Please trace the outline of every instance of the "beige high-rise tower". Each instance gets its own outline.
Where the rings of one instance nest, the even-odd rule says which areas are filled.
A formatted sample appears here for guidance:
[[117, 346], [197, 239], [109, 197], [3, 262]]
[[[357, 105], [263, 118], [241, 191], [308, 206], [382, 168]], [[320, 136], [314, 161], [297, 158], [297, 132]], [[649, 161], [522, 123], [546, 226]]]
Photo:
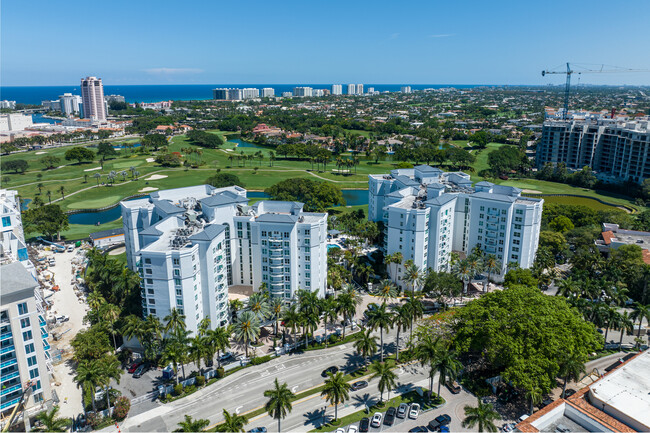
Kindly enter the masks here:
[[81, 78], [81, 87], [83, 107], [84, 118], [88, 118], [94, 121], [106, 121], [106, 107], [104, 99], [103, 85], [101, 78], [91, 77]]

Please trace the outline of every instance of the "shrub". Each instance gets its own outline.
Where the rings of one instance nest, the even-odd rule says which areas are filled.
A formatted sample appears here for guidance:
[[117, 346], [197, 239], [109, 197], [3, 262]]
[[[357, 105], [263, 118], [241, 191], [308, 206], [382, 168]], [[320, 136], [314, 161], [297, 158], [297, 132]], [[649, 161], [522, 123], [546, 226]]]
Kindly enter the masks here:
[[116, 420], [120, 421], [126, 418], [131, 406], [130, 400], [126, 397], [123, 396], [118, 398], [116, 402], [114, 407], [113, 416]]
[[225, 375], [225, 371], [223, 367], [219, 367], [216, 371], [217, 375], [216, 377], [219, 378], [223, 378]]
[[197, 376], [196, 379], [196, 385], [199, 386], [203, 386], [205, 383], [205, 376]]
[[177, 384], [173, 386], [174, 392], [174, 394], [178, 396], [180, 396], [183, 392], [183, 388], [182, 384]]
[[271, 360], [271, 356], [269, 355], [265, 355], [267, 356], [258, 357], [251, 359], [250, 364], [253, 365], [259, 365], [267, 362]]
[[196, 391], [196, 389], [197, 389], [195, 385], [188, 385], [184, 390], [184, 391], [186, 394], [190, 394]]
[[89, 412], [86, 416], [86, 422], [94, 429], [97, 427], [102, 420], [102, 416], [95, 412]]

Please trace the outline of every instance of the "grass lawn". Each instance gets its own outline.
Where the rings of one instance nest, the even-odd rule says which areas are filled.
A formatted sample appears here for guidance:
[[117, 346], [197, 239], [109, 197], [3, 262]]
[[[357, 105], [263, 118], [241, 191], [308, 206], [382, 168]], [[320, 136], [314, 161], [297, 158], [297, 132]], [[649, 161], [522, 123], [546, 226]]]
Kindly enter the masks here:
[[[70, 224], [68, 230], [61, 232], [61, 239], [66, 241], [82, 239], [88, 238], [89, 234], [96, 232], [123, 227], [122, 219], [120, 217], [119, 219], [108, 223], [102, 224], [100, 226], [80, 224]], [[32, 237], [29, 241], [35, 241], [36, 237], [41, 235], [39, 234], [32, 233], [28, 235]]]
[[[110, 205], [117, 202], [121, 200], [122, 196], [118, 195], [111, 195], [93, 199], [86, 199], [69, 203], [68, 208], [73, 209], [92, 209], [99, 208]], [[100, 190], [105, 190], [105, 188], [97, 188]]]
[[489, 168], [488, 163], [488, 155], [491, 151], [499, 148], [505, 145], [501, 143], [496, 143], [490, 142], [485, 149], [476, 149], [471, 152], [477, 159], [473, 165], [474, 171], [471, 175], [471, 179], [475, 182], [483, 179], [477, 174], [483, 170]]
[[581, 198], [575, 197], [561, 196], [555, 197], [549, 196], [547, 197], [543, 197], [545, 203], [561, 204], [572, 205], [583, 205], [591, 208], [597, 210], [607, 210], [620, 209], [620, 208], [607, 205], [601, 203], [594, 199], [588, 198]]
[[360, 130], [348, 129], [344, 129], [346, 132], [360, 135], [364, 137], [369, 138], [370, 131]]

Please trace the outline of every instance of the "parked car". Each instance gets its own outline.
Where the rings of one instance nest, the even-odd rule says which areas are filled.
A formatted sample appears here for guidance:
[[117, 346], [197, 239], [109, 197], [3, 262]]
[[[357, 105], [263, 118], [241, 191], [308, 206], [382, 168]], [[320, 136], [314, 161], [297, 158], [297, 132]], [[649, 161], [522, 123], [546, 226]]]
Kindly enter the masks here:
[[451, 417], [447, 414], [443, 414], [430, 421], [428, 425], [429, 429], [433, 431], [439, 431], [439, 427], [447, 425], [451, 422]]
[[137, 368], [133, 374], [133, 378], [139, 378], [145, 373], [147, 369], [145, 364], [141, 364], [141, 365], [137, 367]]
[[363, 418], [362, 418], [359, 424], [359, 432], [362, 433], [367, 433], [369, 430], [370, 421], [369, 418], [365, 417]]
[[223, 354], [218, 357], [220, 363], [227, 363], [232, 361], [233, 359], [234, 361], [234, 356], [231, 352], [227, 352]]
[[439, 432], [442, 433], [450, 433], [450, 431], [449, 426], [445, 425], [439, 427]]
[[408, 412], [409, 406], [405, 403], [401, 403], [398, 408], [396, 416], [399, 418], [404, 419], [406, 416]]
[[67, 247], [67, 251], [69, 252], [73, 252], [74, 250], [74, 245], [70, 245]]
[[449, 390], [452, 394], [458, 394], [461, 392], [461, 388], [459, 384], [455, 381], [451, 382], [446, 383], [446, 385]]
[[56, 317], [56, 321], [59, 323], [67, 322], [69, 320], [69, 316], [67, 315], [57, 315]]
[[383, 417], [383, 414], [381, 413], [375, 413], [372, 418], [371, 425], [373, 427], [377, 428], [381, 426], [381, 422]]
[[338, 367], [334, 366], [327, 367], [321, 374], [322, 377], [327, 377], [328, 375], [328, 373], [334, 374], [338, 372], [339, 371]]
[[336, 431], [336, 433], [345, 433], [345, 429], [343, 428], [337, 428]]
[[409, 432], [418, 433], [428, 432], [429, 431], [427, 427], [423, 426], [417, 426], [409, 430]]
[[265, 433], [267, 432], [267, 428], [265, 427], [256, 427], [248, 431], [248, 433]]
[[565, 397], [563, 398], [567, 398], [575, 394], [576, 392], [576, 390], [572, 389], [567, 389], [565, 392]]
[[358, 433], [358, 428], [354, 425], [352, 425], [348, 427], [347, 433]]
[[393, 407], [389, 407], [384, 417], [384, 421], [383, 424], [388, 426], [392, 426], [394, 422], [397, 410]]
[[360, 381], [356, 382], [351, 385], [351, 389], [352, 391], [356, 391], [367, 387], [368, 386], [368, 382], [366, 381]]
[[411, 403], [410, 410], [408, 416], [409, 418], [413, 419], [417, 419], [419, 415], [420, 407], [421, 406], [417, 403], [413, 403], [412, 405]]
[[139, 359], [135, 361], [127, 368], [128, 373], [133, 374], [138, 367], [142, 364], [142, 360], [140, 359]]

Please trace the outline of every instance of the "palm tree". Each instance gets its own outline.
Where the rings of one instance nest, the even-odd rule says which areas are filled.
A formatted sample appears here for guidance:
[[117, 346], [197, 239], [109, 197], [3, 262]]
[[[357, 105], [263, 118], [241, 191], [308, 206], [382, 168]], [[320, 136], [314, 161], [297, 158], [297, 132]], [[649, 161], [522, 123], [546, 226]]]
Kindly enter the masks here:
[[190, 338], [190, 345], [188, 351], [190, 358], [196, 363], [199, 370], [199, 375], [202, 375], [202, 368], [201, 363], [208, 348], [207, 340], [203, 337], [199, 335]]
[[393, 282], [387, 279], [386, 279], [381, 281], [378, 294], [377, 294], [380, 298], [384, 304], [393, 299], [397, 297], [397, 289]]
[[109, 386], [112, 379], [116, 381], [119, 384], [122, 371], [120, 363], [114, 355], [100, 360], [102, 372], [100, 379], [100, 383], [104, 386], [106, 399], [107, 403], [107, 408], [110, 414], [111, 405], [110, 407]]
[[274, 388], [269, 390], [264, 391], [264, 396], [269, 399], [264, 407], [270, 416], [278, 421], [278, 433], [281, 433], [281, 420], [285, 418], [292, 410], [292, 401], [295, 397], [295, 396], [284, 382], [281, 386], [276, 378], [274, 382]]
[[284, 309], [284, 302], [281, 297], [274, 297], [270, 299], [270, 314], [272, 318], [273, 316], [274, 322], [274, 333], [277, 337], [278, 331], [280, 318]]
[[605, 334], [604, 337], [605, 343], [607, 343], [607, 340], [609, 329], [615, 327], [615, 324], [619, 319], [620, 314], [618, 312], [616, 308], [609, 306], [608, 305], [604, 311]]
[[56, 432], [65, 432], [70, 424], [71, 420], [67, 418], [61, 418], [56, 416], [59, 410], [59, 406], [53, 406], [51, 411], [45, 411], [38, 414], [35, 418], [43, 425], [33, 429], [33, 431]]
[[39, 193], [40, 194], [41, 194], [43, 187], [44, 189], [44, 184], [42, 183], [38, 183], [37, 186]]
[[328, 344], [328, 335], [327, 333], [328, 323], [332, 323], [336, 321], [338, 317], [338, 305], [336, 299], [332, 297], [321, 299], [320, 311], [321, 309], [323, 317], [324, 325], [324, 332], [325, 348]]
[[543, 394], [540, 388], [536, 386], [534, 388], [526, 390], [526, 395], [530, 400], [530, 408], [529, 415], [532, 415], [534, 407], [535, 404], [539, 404], [542, 400], [543, 396]]
[[303, 325], [305, 341], [305, 347], [309, 346], [308, 345], [308, 338], [309, 334], [314, 332], [317, 328], [320, 321], [318, 313], [310, 312], [301, 314], [301, 321]]
[[[356, 314], [357, 307], [362, 301], [361, 297], [358, 294], [351, 286], [348, 286], [343, 292], [339, 294], [337, 298], [339, 309], [342, 314], [345, 321], [351, 321]], [[345, 337], [345, 325], [343, 328], [343, 337]]]
[[244, 307], [244, 305], [242, 301], [238, 299], [234, 299], [229, 302], [229, 307], [231, 314], [231, 318], [234, 320], [236, 318], [238, 311], [242, 310]]
[[494, 409], [492, 404], [482, 402], [480, 398], [478, 398], [478, 407], [472, 407], [467, 404], [464, 408], [465, 414], [465, 418], [462, 422], [462, 426], [466, 428], [474, 428], [478, 423], [478, 432], [488, 432], [493, 433], [497, 432], [497, 428], [493, 422], [501, 417], [499, 415]]
[[642, 322], [644, 318], [650, 323], [650, 305], [644, 305], [636, 301], [633, 306], [633, 311], [630, 317], [633, 320], [639, 319], [639, 325], [637, 335], [637, 337], [640, 337], [641, 329]]
[[410, 260], [405, 265], [404, 281], [411, 286], [411, 291], [415, 292], [417, 287], [422, 283], [423, 279], [423, 275], [420, 269]]
[[384, 353], [383, 336], [384, 330], [388, 331], [389, 328], [392, 324], [392, 316], [390, 312], [386, 310], [386, 305], [385, 303], [380, 306], [374, 310], [367, 312], [368, 320], [368, 326], [373, 330], [380, 329], [380, 357], [382, 363], [384, 358]]
[[439, 355], [440, 349], [440, 342], [439, 337], [435, 337], [430, 334], [426, 334], [421, 338], [419, 339], [414, 349], [414, 353], [415, 357], [420, 363], [424, 367], [428, 366], [429, 368], [430, 392], [432, 392], [433, 383], [433, 379], [435, 375], [436, 368], [434, 364]]
[[103, 303], [100, 308], [100, 314], [102, 321], [106, 323], [112, 336], [114, 350], [117, 350], [117, 347], [115, 337], [117, 333], [117, 328], [116, 330], [115, 325], [119, 318], [121, 310], [117, 305], [107, 303]]
[[199, 419], [193, 420], [190, 415], [185, 415], [185, 420], [178, 423], [179, 429], [176, 431], [185, 432], [197, 432], [201, 431], [210, 424], [209, 419]]
[[405, 331], [408, 327], [411, 321], [411, 310], [407, 304], [403, 304], [399, 305], [392, 305], [393, 325], [397, 327], [396, 344], [396, 362], [399, 363], [400, 332]]
[[47, 190], [46, 193], [47, 196], [49, 201], [49, 204], [51, 204], [51, 196], [52, 192], [49, 190]]
[[323, 389], [320, 396], [324, 396], [327, 402], [335, 406], [335, 416], [334, 421], [338, 420], [338, 404], [342, 403], [349, 399], [349, 394], [350, 384], [346, 382], [345, 378], [342, 372], [338, 372], [334, 374], [328, 372], [328, 379], [325, 380]]
[[455, 380], [462, 367], [462, 365], [457, 359], [454, 352], [447, 349], [442, 348], [438, 351], [437, 355], [432, 364], [432, 369], [439, 371], [438, 395], [440, 395], [441, 383], [447, 383], [447, 379], [451, 381]]
[[377, 349], [377, 337], [371, 335], [372, 329], [367, 329], [366, 331], [361, 333], [359, 338], [355, 341], [354, 346], [355, 350], [362, 355], [367, 363], [369, 361], [369, 357], [375, 354]]
[[164, 330], [166, 332], [170, 332], [175, 335], [177, 335], [182, 331], [186, 330], [185, 317], [177, 308], [172, 308], [170, 314], [164, 318], [165, 323]]
[[65, 190], [65, 189], [63, 185], [61, 185], [58, 190], [62, 196], [62, 199], [65, 199], [65, 194], [64, 196]]
[[563, 359], [563, 361], [560, 365], [560, 374], [563, 378], [563, 387], [562, 391], [561, 398], [564, 398], [567, 383], [571, 380], [576, 381], [580, 380], [580, 375], [585, 373], [585, 365], [584, 360], [575, 353], [571, 353]]
[[416, 294], [411, 292], [404, 305], [404, 306], [408, 308], [409, 313], [410, 327], [410, 338], [412, 336], [414, 321], [423, 316], [424, 312], [424, 308], [419, 298], [420, 294]]
[[632, 332], [634, 327], [634, 323], [629, 314], [625, 311], [620, 315], [619, 320], [617, 324], [617, 329], [620, 329], [621, 332], [619, 342], [619, 349], [622, 344], [623, 335], [625, 331]]
[[370, 379], [379, 378], [378, 388], [381, 394], [380, 401], [383, 402], [383, 395], [384, 391], [388, 391], [388, 399], [390, 399], [390, 390], [395, 387], [395, 381], [397, 376], [392, 370], [389, 365], [383, 362], [375, 361], [370, 367], [373, 374]]
[[230, 325], [223, 327], [219, 327], [213, 330], [208, 331], [206, 337], [212, 346], [216, 349], [218, 358], [218, 367], [222, 367], [221, 366], [219, 358], [221, 353], [228, 348], [230, 348], [230, 341], [231, 329]]
[[494, 254], [490, 254], [485, 257], [484, 266], [488, 273], [488, 285], [491, 278], [492, 273], [499, 273], [501, 268], [501, 263]]
[[258, 291], [254, 293], [249, 297], [248, 304], [245, 309], [245, 311], [249, 311], [253, 313], [258, 319], [261, 322], [265, 321], [270, 315], [270, 310], [268, 300], [263, 292]]
[[245, 432], [244, 427], [248, 423], [248, 419], [244, 416], [240, 416], [235, 413], [231, 414], [225, 409], [223, 409], [224, 422], [219, 426], [218, 431], [231, 432]]
[[474, 274], [473, 270], [470, 265], [467, 259], [457, 262], [453, 269], [454, 274], [460, 279], [462, 280], [463, 284], [463, 293], [466, 294], [467, 292], [467, 288], [469, 281]]
[[97, 187], [99, 184], [99, 179], [101, 178], [101, 174], [100, 173], [96, 173], [92, 176], [97, 180]]
[[248, 349], [250, 341], [255, 341], [259, 337], [260, 331], [260, 326], [258, 318], [252, 311], [244, 311], [239, 317], [234, 326], [234, 334], [236, 339], [244, 343], [245, 347], [245, 354], [248, 358]]
[[93, 409], [96, 413], [95, 391], [97, 387], [101, 382], [102, 372], [102, 367], [98, 361], [99, 360], [91, 360], [79, 363], [76, 370], [76, 375], [74, 379], [78, 387], [81, 387], [86, 396], [91, 400]]
[[171, 364], [173, 369], [176, 383], [177, 385], [179, 383], [178, 376], [178, 365], [183, 362], [184, 358], [185, 348], [181, 346], [177, 341], [172, 340], [165, 347], [162, 353], [161, 360], [162, 365]]
[[276, 156], [274, 152], [272, 151], [270, 151], [269, 154], [269, 165], [272, 166], [273, 166], [273, 162], [276, 160]]
[[284, 310], [283, 320], [285, 329], [290, 329], [292, 334], [292, 343], [296, 343], [296, 332], [300, 325], [301, 321], [301, 314], [297, 311], [297, 307], [294, 303]]
[[[394, 253], [386, 256], [384, 260], [384, 263], [390, 266], [392, 264], [399, 265], [401, 264], [403, 260], [403, 256], [401, 252], [396, 252]], [[395, 269], [396, 270], [392, 274], [393, 281], [396, 281], [397, 277], [397, 265]]]

